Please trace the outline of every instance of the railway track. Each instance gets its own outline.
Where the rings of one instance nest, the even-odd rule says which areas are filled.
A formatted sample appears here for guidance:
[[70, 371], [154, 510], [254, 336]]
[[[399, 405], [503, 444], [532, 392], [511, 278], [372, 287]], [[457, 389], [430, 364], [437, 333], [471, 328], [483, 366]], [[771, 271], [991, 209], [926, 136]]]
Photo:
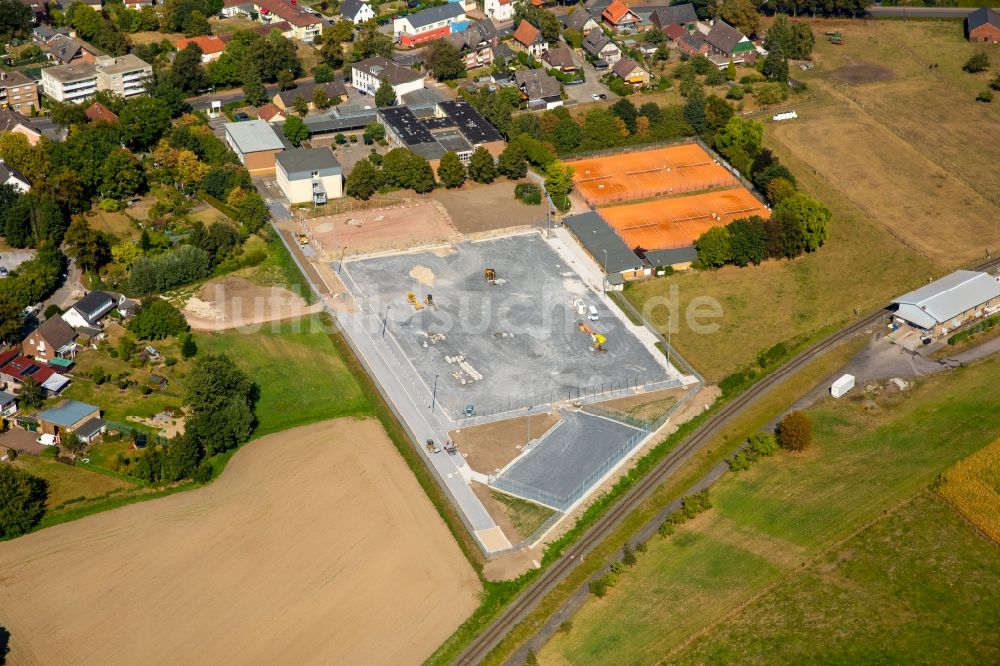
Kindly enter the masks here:
[[[460, 654], [455, 663], [461, 666], [479, 664], [508, 632], [530, 613], [541, 600], [575, 568], [580, 560], [614, 531], [629, 514], [637, 508], [692, 455], [704, 445], [722, 426], [774, 386], [837, 344], [861, 332], [890, 313], [884, 307], [851, 324], [800, 353], [727, 404], [710, 417], [631, 489], [552, 565], [535, 581], [482, 633]], [[1000, 265], [1000, 257], [982, 263], [971, 270], [987, 271]]]

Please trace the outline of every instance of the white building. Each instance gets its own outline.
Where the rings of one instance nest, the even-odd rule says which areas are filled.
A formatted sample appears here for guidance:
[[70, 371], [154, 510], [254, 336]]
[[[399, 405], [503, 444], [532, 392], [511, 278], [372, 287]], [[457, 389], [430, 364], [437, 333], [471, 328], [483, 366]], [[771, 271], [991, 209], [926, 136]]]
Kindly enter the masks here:
[[485, 0], [484, 8], [484, 12], [487, 17], [498, 23], [500, 23], [513, 20], [515, 7], [513, 0]]
[[365, 94], [374, 95], [383, 81], [388, 81], [396, 94], [397, 101], [404, 95], [424, 88], [424, 77], [420, 73], [379, 56], [375, 56], [358, 62], [351, 66], [351, 86]]
[[303, 203], [324, 204], [330, 199], [343, 197], [343, 172], [341, 166], [329, 148], [319, 148], [290, 150], [276, 155], [276, 180], [280, 189], [291, 204]]
[[896, 320], [909, 325], [933, 337], [945, 335], [971, 321], [1000, 311], [1000, 279], [983, 272], [960, 270], [893, 300]]
[[44, 94], [51, 99], [62, 102], [79, 103], [94, 95], [99, 90], [108, 90], [127, 98], [147, 93], [147, 85], [152, 79], [152, 66], [134, 55], [128, 54], [120, 57], [101, 56], [94, 63], [78, 62], [42, 69], [42, 86]]
[[360, 24], [376, 17], [376, 13], [367, 2], [360, 0], [344, 0], [339, 9], [342, 18], [350, 21], [356, 24]]
[[24, 193], [31, 189], [31, 184], [23, 174], [18, 170], [4, 163], [3, 159], [0, 159], [0, 184], [11, 185], [20, 192]]

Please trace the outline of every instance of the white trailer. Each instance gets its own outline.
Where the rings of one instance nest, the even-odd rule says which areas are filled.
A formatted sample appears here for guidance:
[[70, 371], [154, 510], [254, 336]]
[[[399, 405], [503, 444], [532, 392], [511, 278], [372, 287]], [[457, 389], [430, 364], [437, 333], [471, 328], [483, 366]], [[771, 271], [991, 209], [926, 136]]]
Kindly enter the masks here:
[[855, 385], [855, 377], [850, 374], [844, 374], [831, 385], [830, 390], [832, 397], [839, 398], [849, 392]]

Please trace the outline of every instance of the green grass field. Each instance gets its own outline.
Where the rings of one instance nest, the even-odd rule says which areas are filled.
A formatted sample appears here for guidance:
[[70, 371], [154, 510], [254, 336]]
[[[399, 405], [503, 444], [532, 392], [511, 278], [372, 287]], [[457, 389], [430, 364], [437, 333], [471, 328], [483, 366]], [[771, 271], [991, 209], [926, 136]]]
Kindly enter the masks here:
[[696, 632], [702, 631], [771, 584], [793, 573], [825, 549], [929, 485], [939, 473], [960, 458], [994, 440], [1000, 432], [1000, 413], [995, 407], [995, 378], [1000, 370], [1000, 359], [995, 359], [923, 380], [910, 392], [882, 400], [869, 412], [859, 398], [836, 402], [829, 399], [809, 410], [815, 424], [817, 444], [803, 455], [780, 454], [739, 475], [728, 475], [711, 491], [715, 508], [688, 524], [669, 540], [654, 538], [640, 561], [603, 600], [590, 599], [575, 618], [572, 632], [557, 636], [543, 651], [543, 663], [648, 663], [662, 659]]
[[973, 532], [943, 500], [923, 491], [883, 519], [823, 555], [803, 571], [788, 578], [705, 637], [671, 658], [672, 663], [801, 663], [820, 659], [829, 663], [998, 663], [1000, 656], [1000, 551]]
[[491, 490], [490, 493], [493, 498], [503, 505], [513, 526], [523, 538], [528, 538], [555, 513], [552, 509], [499, 492]]
[[333, 346], [320, 317], [310, 317], [266, 326], [256, 333], [248, 334], [235, 331], [195, 335], [200, 352], [226, 353], [258, 383], [261, 393], [256, 409], [259, 422], [253, 436], [258, 437], [296, 426], [343, 416], [372, 414], [369, 401]]

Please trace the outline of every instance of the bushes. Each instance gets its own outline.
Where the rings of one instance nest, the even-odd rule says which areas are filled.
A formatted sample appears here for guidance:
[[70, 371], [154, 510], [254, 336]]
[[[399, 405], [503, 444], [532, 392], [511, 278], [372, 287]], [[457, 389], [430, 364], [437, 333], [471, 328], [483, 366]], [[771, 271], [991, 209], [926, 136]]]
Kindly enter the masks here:
[[1000, 314], [995, 314], [974, 325], [967, 328], [949, 337], [947, 341], [948, 345], [953, 346], [979, 333], [989, 330], [1000, 323]]
[[132, 294], [142, 296], [162, 292], [177, 286], [195, 281], [208, 276], [211, 270], [211, 259], [208, 253], [203, 250], [188, 245], [184, 245], [170, 252], [153, 257], [140, 257], [134, 263], [130, 273], [127, 285], [127, 291]]
[[779, 448], [774, 435], [767, 433], [755, 433], [748, 438], [746, 447], [727, 461], [732, 471], [744, 471], [760, 459], [774, 454]]
[[0, 539], [15, 537], [27, 533], [39, 523], [45, 511], [45, 503], [48, 497], [48, 481], [8, 464], [0, 464], [0, 535]]
[[637, 554], [646, 552], [646, 546], [641, 541], [633, 546], [630, 542], [626, 542], [623, 547], [621, 561], [612, 562], [607, 572], [591, 580], [588, 584], [589, 591], [596, 597], [601, 598], [605, 596], [609, 590], [616, 585], [622, 574], [637, 563]]
[[176, 335], [188, 329], [188, 324], [183, 314], [174, 306], [167, 301], [157, 298], [146, 301], [138, 315], [129, 321], [127, 329], [141, 339], [149, 339], [154, 340]]
[[530, 205], [539, 205], [541, 202], [541, 191], [539, 187], [533, 183], [521, 183], [515, 186], [515, 197], [524, 203]]
[[800, 411], [793, 411], [784, 417], [776, 428], [777, 442], [780, 447], [790, 451], [802, 451], [808, 448], [812, 444], [813, 436], [811, 419], [804, 413]]

